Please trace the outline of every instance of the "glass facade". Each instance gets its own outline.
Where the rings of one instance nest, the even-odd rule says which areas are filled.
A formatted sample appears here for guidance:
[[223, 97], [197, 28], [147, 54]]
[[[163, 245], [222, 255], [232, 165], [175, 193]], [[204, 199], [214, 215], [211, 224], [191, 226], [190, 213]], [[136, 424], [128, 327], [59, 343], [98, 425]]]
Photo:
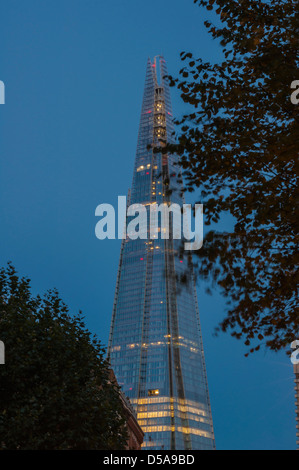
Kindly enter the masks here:
[[[215, 449], [213, 428], [195, 287], [190, 256], [181, 252], [181, 241], [173, 238], [173, 229], [170, 223], [170, 239], [163, 239], [163, 234], [157, 233], [155, 238], [135, 239], [125, 238], [122, 243], [109, 341], [108, 356], [122, 390], [129, 398], [137, 413], [138, 421], [145, 433], [143, 448], [161, 450]], [[181, 207], [184, 202], [181, 185], [179, 168], [176, 164], [176, 156], [153, 152], [153, 147], [164, 147], [166, 142], [173, 142], [173, 122], [169, 88], [166, 78], [167, 72], [164, 57], [158, 57], [148, 61], [132, 187], [128, 199], [130, 205], [136, 203], [145, 205], [149, 214], [151, 204], [167, 204], [178, 203]], [[186, 274], [190, 281], [185, 283], [179, 281], [180, 276]]]

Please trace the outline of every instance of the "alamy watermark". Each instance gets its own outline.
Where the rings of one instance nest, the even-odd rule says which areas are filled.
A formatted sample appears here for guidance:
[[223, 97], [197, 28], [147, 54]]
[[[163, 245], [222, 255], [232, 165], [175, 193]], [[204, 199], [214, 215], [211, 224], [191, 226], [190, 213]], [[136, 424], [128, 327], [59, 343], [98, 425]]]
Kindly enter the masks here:
[[5, 104], [5, 87], [4, 82], [0, 80], [0, 104]]
[[299, 104], [299, 80], [296, 80], [291, 83], [291, 89], [295, 89], [295, 91], [291, 93], [291, 98], [290, 96], [291, 102], [291, 103], [295, 105]]
[[0, 341], [0, 365], [6, 364], [5, 363], [5, 346], [3, 342], [4, 341]]
[[[183, 204], [182, 208], [179, 204], [171, 203], [173, 204], [162, 203], [159, 205], [155, 202], [144, 204], [133, 204], [127, 207], [126, 196], [118, 196], [118, 222], [117, 239], [124, 239], [128, 238], [132, 240], [140, 239], [144, 240], [149, 239], [153, 240], [158, 239], [160, 234], [162, 240], [169, 239], [183, 239], [187, 240], [184, 244], [185, 250], [199, 250], [203, 244], [203, 204], [196, 204], [192, 210], [191, 204]], [[99, 204], [95, 211], [95, 215], [102, 218], [97, 223], [95, 229], [96, 237], [101, 240], [108, 239], [116, 239], [116, 216], [114, 207], [110, 204]], [[194, 210], [194, 230], [192, 230], [192, 224], [193, 212]], [[127, 217], [133, 218], [127, 225]], [[162, 221], [159, 227], [159, 217]]]
[[291, 361], [293, 365], [298, 365], [299, 363], [299, 340], [296, 340], [291, 343], [291, 347], [292, 351], [294, 349], [293, 353], [291, 355]]

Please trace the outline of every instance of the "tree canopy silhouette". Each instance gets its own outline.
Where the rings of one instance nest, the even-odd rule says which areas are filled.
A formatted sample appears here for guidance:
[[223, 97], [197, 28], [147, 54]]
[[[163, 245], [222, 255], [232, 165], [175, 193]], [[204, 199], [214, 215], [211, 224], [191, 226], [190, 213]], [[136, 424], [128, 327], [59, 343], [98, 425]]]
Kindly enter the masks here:
[[290, 0], [257, 1], [253, 0], [193, 0], [201, 7], [209, 11], [209, 16], [214, 14], [214, 20], [206, 20], [204, 24], [214, 39], [219, 41], [224, 55], [221, 63], [210, 63], [194, 57], [191, 52], [183, 52], [180, 57], [185, 64], [178, 78], [169, 77], [170, 85], [178, 88], [190, 111], [178, 121], [178, 145], [168, 147], [163, 151], [174, 151], [179, 155], [188, 191], [198, 191], [200, 202], [204, 204], [205, 224], [217, 223], [222, 215], [229, 213], [234, 216], [235, 224], [231, 232], [210, 230], [205, 237], [203, 248], [197, 252], [199, 277], [214, 281], [228, 300], [228, 310], [219, 328], [246, 342], [251, 352], [260, 348], [262, 343], [272, 350], [280, 350], [299, 336], [298, 287], [298, 108], [291, 101], [291, 83], [298, 78], [298, 2]]
[[0, 268], [0, 338], [5, 344], [6, 357], [5, 365], [0, 366], [0, 449], [32, 449], [53, 450], [76, 449], [125, 449], [127, 434], [118, 387], [109, 380], [109, 368], [104, 358], [104, 350], [98, 340], [86, 329], [81, 315], [71, 316], [66, 305], [62, 302], [56, 290], [49, 291], [44, 297], [32, 296], [29, 279], [18, 277], [15, 269], [10, 263], [7, 268]]

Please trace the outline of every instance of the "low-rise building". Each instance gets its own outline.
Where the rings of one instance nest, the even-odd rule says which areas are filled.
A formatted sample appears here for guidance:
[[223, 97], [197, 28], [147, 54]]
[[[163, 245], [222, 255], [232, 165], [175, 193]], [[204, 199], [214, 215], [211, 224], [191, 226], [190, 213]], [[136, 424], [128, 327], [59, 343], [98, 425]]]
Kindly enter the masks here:
[[[127, 446], [127, 450], [140, 450], [143, 442], [144, 433], [139, 425], [137, 420], [137, 416], [134, 409], [131, 404], [128, 398], [120, 391], [120, 396], [123, 406], [124, 413], [126, 418], [128, 437]], [[111, 382], [118, 384], [116, 378], [112, 369], [110, 369], [110, 378]]]

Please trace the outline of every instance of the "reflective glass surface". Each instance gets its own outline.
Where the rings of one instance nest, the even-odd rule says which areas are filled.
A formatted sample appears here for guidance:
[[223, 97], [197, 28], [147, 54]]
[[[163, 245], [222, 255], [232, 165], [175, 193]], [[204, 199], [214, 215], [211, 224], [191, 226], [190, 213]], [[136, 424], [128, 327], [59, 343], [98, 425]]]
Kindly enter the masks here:
[[[173, 239], [170, 227], [170, 239], [164, 239], [160, 229], [155, 239], [149, 239], [149, 222], [146, 231], [147, 239], [131, 240], [128, 236], [122, 243], [109, 342], [108, 355], [120, 386], [135, 408], [139, 422], [145, 433], [143, 449], [213, 449], [215, 445], [196, 293], [190, 256], [180, 254], [181, 240]], [[176, 203], [182, 205], [184, 201], [181, 189], [179, 168], [176, 164], [176, 157], [154, 152], [152, 147], [164, 147], [166, 142], [173, 142], [173, 120], [168, 83], [164, 78], [167, 74], [166, 65], [163, 57], [157, 57], [154, 62], [148, 61], [132, 187], [128, 204], [141, 203], [146, 205], [149, 220], [150, 207], [155, 203]], [[183, 284], [177, 280], [187, 273], [188, 282]]]

